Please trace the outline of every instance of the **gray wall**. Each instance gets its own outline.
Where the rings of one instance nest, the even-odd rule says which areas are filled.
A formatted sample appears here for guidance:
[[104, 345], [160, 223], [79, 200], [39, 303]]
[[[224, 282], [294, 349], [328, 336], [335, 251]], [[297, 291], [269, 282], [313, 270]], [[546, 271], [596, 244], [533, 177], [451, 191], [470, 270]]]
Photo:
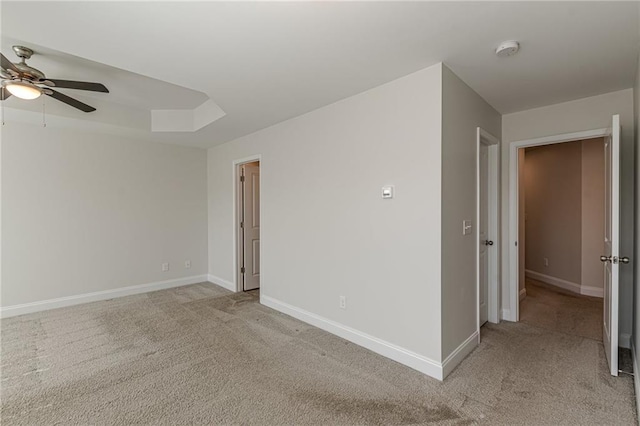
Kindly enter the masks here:
[[[478, 306], [477, 297], [476, 265], [477, 253], [476, 237], [478, 230], [476, 221], [477, 205], [477, 127], [481, 127], [500, 140], [501, 134], [501, 115], [488, 104], [474, 91], [445, 66], [443, 66], [442, 121], [442, 325], [442, 354], [443, 360], [476, 331]], [[473, 220], [473, 232], [469, 235], [462, 235], [462, 220]]]
[[[582, 191], [581, 142], [571, 142], [526, 149], [525, 158], [525, 241], [525, 265], [520, 265], [528, 270], [577, 284], [581, 283], [582, 229], [581, 197]], [[548, 267], [544, 263], [544, 258], [548, 258]]]
[[[518, 272], [519, 272], [518, 277], [519, 301], [525, 296], [526, 292], [525, 288], [526, 270], [522, 265], [526, 265], [526, 258], [525, 254], [526, 242], [526, 225], [525, 218], [526, 214], [518, 214], [518, 261], [520, 266]], [[521, 149], [518, 152], [518, 193], [519, 197], [518, 202], [518, 212], [525, 212], [526, 187], [525, 186], [525, 150]], [[503, 171], [503, 173], [509, 173], [509, 171]], [[507, 216], [504, 220], [508, 221]]]
[[582, 249], [581, 286], [585, 289], [590, 288], [595, 290], [604, 288], [603, 265], [599, 258], [604, 252], [605, 212], [604, 145], [604, 138], [582, 141]]
[[[521, 210], [526, 218], [526, 232], [525, 243], [520, 245], [526, 246], [526, 269], [551, 278], [551, 283], [558, 279], [574, 284], [573, 291], [591, 295], [601, 295], [603, 286], [603, 267], [599, 258], [604, 252], [604, 147], [602, 138], [570, 142], [526, 149], [524, 197], [526, 201], [525, 209]], [[548, 258], [548, 266], [543, 262]]]
[[[206, 150], [129, 140], [107, 135], [11, 122], [2, 127], [2, 307], [10, 306], [191, 276], [207, 274]], [[171, 263], [169, 272], [160, 271], [163, 261]], [[184, 260], [191, 260], [192, 268], [184, 269]]]
[[[441, 233], [441, 65], [437, 65], [209, 150], [208, 156], [209, 226], [209, 270], [212, 277], [235, 284], [233, 256], [233, 161], [261, 153], [261, 298], [283, 303], [328, 321], [387, 342], [437, 362], [441, 359], [440, 299]], [[381, 199], [381, 187], [395, 184], [395, 199]], [[347, 309], [338, 308], [341, 294], [347, 297]]]
[[[634, 318], [633, 337], [634, 359], [634, 370], [636, 375], [634, 378], [636, 385], [636, 400], [639, 412], [640, 410], [640, 398], [638, 398], [638, 382], [640, 381], [638, 361], [635, 357], [640, 346], [640, 257], [638, 255], [640, 248], [640, 145], [640, 53], [638, 58], [633, 100], [634, 100], [634, 120], [636, 128], [635, 141], [636, 152], [635, 163], [636, 202], [635, 207], [635, 237], [634, 239], [635, 253], [632, 259], [634, 266]], [[640, 21], [640, 3], [638, 6], [638, 16]], [[639, 39], [640, 37], [640, 27], [639, 29]], [[640, 42], [638, 51], [640, 52]]]

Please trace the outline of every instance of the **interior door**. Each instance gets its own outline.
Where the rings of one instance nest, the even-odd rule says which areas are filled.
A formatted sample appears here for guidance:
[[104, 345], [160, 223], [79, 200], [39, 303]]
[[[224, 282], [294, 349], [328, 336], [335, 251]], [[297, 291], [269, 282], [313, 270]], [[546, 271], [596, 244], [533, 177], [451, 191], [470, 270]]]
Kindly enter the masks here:
[[480, 326], [487, 322], [488, 318], [488, 293], [489, 271], [489, 247], [494, 243], [488, 239], [488, 227], [489, 205], [488, 201], [489, 195], [489, 163], [488, 159], [489, 155], [489, 149], [487, 145], [480, 143], [479, 174], [479, 247], [478, 251], [479, 255], [479, 308]]
[[605, 253], [601, 256], [601, 260], [604, 264], [604, 304], [603, 327], [603, 341], [606, 355], [612, 376], [618, 376], [618, 327], [619, 277], [620, 256], [619, 252], [620, 184], [620, 126], [619, 115], [614, 115], [612, 121], [611, 133], [605, 139], [605, 236], [604, 241]]
[[260, 170], [258, 162], [250, 163], [244, 165], [242, 171], [243, 181], [243, 215], [241, 227], [243, 234], [243, 287], [244, 291], [256, 289], [260, 287]]

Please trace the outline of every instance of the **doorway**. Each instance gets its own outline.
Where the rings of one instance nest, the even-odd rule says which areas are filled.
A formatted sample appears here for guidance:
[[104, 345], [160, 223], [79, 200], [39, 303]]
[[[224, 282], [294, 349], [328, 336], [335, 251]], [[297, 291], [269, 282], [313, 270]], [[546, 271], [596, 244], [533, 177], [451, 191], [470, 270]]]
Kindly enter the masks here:
[[237, 253], [236, 272], [238, 287], [238, 291], [247, 291], [260, 289], [260, 160], [237, 163], [235, 172], [237, 192], [237, 216], [236, 221]]
[[508, 254], [507, 258], [509, 275], [505, 288], [508, 294], [502, 318], [512, 321], [520, 321], [519, 289], [520, 265], [519, 259], [521, 220], [519, 203], [520, 179], [519, 155], [522, 148], [547, 145], [587, 139], [604, 138], [604, 166], [605, 216], [604, 251], [599, 260], [604, 263], [603, 274], [603, 315], [601, 320], [603, 343], [610, 372], [613, 376], [618, 376], [619, 269], [620, 265], [630, 262], [628, 258], [620, 255], [620, 119], [619, 115], [613, 115], [611, 122], [611, 127], [607, 128], [539, 138], [514, 142], [510, 144], [509, 171], [509, 235], [507, 240]]
[[519, 270], [519, 309], [521, 321], [537, 327], [595, 340], [602, 341], [604, 275], [600, 256], [604, 253], [605, 219], [605, 174], [604, 137], [523, 148], [519, 150]]

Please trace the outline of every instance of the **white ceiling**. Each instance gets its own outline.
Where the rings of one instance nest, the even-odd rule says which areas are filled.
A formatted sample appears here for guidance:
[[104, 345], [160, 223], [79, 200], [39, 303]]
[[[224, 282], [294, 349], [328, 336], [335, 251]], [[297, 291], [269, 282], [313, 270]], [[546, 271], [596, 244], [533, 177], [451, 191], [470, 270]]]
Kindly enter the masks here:
[[[96, 112], [88, 115], [55, 100], [44, 97], [46, 114], [70, 118], [79, 118], [94, 122], [147, 131], [151, 128], [150, 117], [150, 110], [175, 109], [193, 110], [209, 99], [206, 94], [179, 86], [58, 51], [23, 40], [3, 36], [1, 42], [1, 50], [10, 61], [19, 62], [18, 58], [10, 47], [14, 45], [27, 45], [36, 52], [26, 63], [45, 73], [47, 78], [96, 82], [104, 83], [111, 92], [107, 94], [98, 92], [80, 91], [69, 89], [55, 89], [97, 108]], [[4, 105], [9, 108], [37, 112], [41, 114], [43, 106], [41, 101], [25, 101], [11, 96]], [[10, 111], [8, 118], [13, 117]]]
[[110, 102], [148, 110], [154, 109], [189, 108], [194, 108], [203, 103], [208, 97], [203, 93], [175, 85], [101, 63], [92, 61], [43, 46], [6, 36], [3, 31], [1, 47], [3, 52], [7, 58], [17, 63], [19, 59], [12, 50], [10, 46], [26, 44], [36, 52], [26, 63], [44, 72], [48, 78], [102, 82], [108, 82], [109, 94], [90, 92], [64, 92], [68, 94], [84, 95], [87, 100], [94, 99], [104, 100], [108, 98]]
[[[196, 132], [147, 133], [156, 141], [205, 147], [213, 146], [304, 113], [442, 61], [502, 114], [632, 87], [639, 45], [638, 2], [342, 2], [2, 2], [2, 36], [45, 48], [41, 67], [48, 75], [63, 78], [93, 79], [92, 74], [113, 91], [112, 101], [124, 108], [193, 108], [209, 96], [227, 115]], [[512, 58], [498, 58], [492, 53], [500, 41], [514, 39], [521, 41], [521, 52]], [[131, 76], [121, 70], [151, 78], [154, 84], [132, 85]], [[81, 70], [82, 61], [67, 54], [105, 65]], [[12, 59], [12, 55], [3, 40], [2, 52]], [[39, 68], [36, 56], [31, 63]]]

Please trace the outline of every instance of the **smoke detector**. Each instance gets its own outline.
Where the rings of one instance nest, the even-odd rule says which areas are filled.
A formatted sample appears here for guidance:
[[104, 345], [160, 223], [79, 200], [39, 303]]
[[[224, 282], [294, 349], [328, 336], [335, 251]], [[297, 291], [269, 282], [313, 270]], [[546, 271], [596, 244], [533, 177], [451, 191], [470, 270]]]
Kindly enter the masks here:
[[520, 46], [518, 41], [505, 41], [500, 44], [496, 50], [496, 55], [499, 57], [506, 57], [515, 55], [519, 50]]

